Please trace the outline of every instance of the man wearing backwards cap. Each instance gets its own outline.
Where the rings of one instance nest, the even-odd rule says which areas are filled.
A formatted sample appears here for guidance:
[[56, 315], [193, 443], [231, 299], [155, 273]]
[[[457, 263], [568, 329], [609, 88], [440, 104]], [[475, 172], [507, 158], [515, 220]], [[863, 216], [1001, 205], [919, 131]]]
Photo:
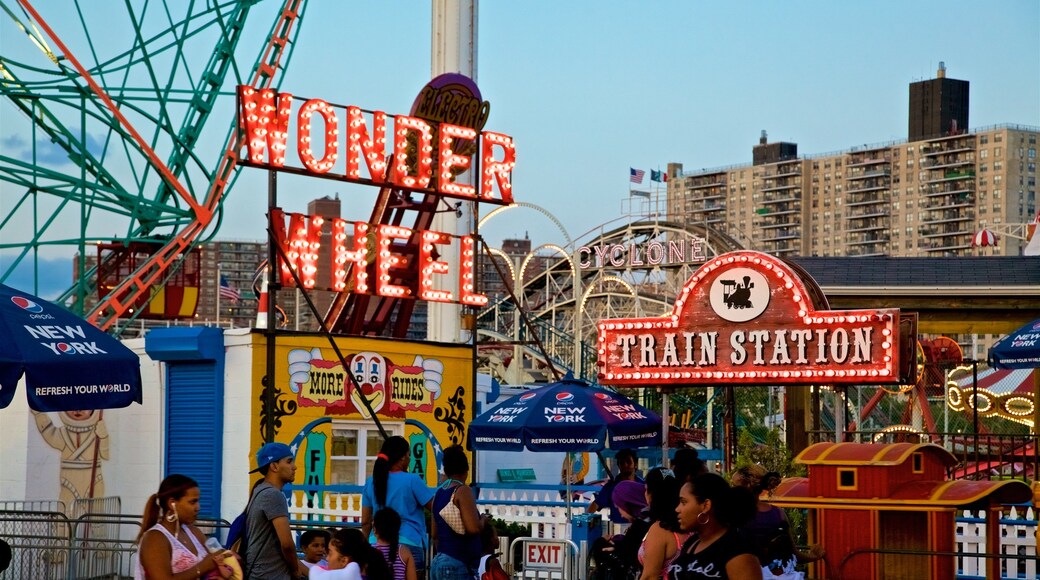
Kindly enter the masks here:
[[296, 547], [289, 524], [289, 514], [286, 500], [280, 489], [295, 479], [296, 466], [291, 448], [283, 443], [273, 442], [263, 445], [256, 454], [256, 468], [249, 473], [261, 473], [264, 478], [254, 489], [247, 508], [246, 523], [246, 564], [245, 577], [251, 580], [290, 580], [306, 576], [307, 572], [296, 557]]

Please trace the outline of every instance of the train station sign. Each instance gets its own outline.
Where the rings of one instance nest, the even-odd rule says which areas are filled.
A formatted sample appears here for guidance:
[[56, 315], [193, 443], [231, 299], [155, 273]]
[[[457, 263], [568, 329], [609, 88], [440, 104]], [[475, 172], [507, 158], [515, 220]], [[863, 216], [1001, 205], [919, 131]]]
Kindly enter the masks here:
[[779, 385], [784, 384], [894, 384], [902, 382], [900, 311], [895, 309], [832, 311], [816, 307], [823, 294], [811, 279], [804, 280], [784, 262], [768, 254], [740, 250], [709, 260], [694, 273], [683, 287], [670, 314], [659, 318], [610, 319], [598, 322], [598, 348], [599, 382], [619, 386], [647, 386], [709, 384]]

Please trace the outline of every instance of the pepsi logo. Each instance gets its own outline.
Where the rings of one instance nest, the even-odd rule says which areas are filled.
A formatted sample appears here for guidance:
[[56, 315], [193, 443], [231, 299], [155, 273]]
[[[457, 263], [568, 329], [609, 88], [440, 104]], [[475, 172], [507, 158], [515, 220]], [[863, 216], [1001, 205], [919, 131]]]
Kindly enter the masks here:
[[62, 342], [55, 345], [55, 349], [59, 352], [63, 354], [69, 353], [74, 354], [75, 350], [70, 344]]
[[534, 392], [530, 392], [520, 396], [517, 401], [527, 401], [533, 398], [538, 394]]
[[1040, 320], [1032, 325], [1032, 330], [1040, 330]]
[[615, 400], [608, 394], [604, 393], [595, 393], [594, 396], [598, 399], [604, 401], [611, 401]]
[[43, 307], [35, 302], [26, 298], [19, 296], [12, 296], [11, 301], [20, 308], [28, 312], [36, 314], [43, 312]]
[[567, 392], [560, 392], [555, 395], [557, 402], [568, 402], [574, 399], [574, 394]]

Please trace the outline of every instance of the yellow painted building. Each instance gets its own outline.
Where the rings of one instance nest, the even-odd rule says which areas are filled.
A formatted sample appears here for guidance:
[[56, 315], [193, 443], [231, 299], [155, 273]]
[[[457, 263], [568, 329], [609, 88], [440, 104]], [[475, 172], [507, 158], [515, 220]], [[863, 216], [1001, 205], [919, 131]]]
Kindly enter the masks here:
[[[275, 440], [296, 446], [298, 469], [295, 485], [361, 485], [369, 475], [383, 440], [376, 419], [388, 435], [402, 435], [412, 444], [412, 470], [424, 476], [430, 486], [438, 484], [438, 451], [454, 444], [465, 445], [466, 428], [473, 417], [474, 375], [472, 349], [468, 346], [446, 346], [433, 343], [371, 338], [342, 337], [335, 340], [343, 360], [325, 337], [318, 335], [277, 336], [275, 343], [275, 378], [273, 404], [266, 401], [261, 380], [267, 369], [267, 337], [254, 331], [250, 362], [252, 368], [250, 450], [260, 448], [267, 420], [275, 424]], [[360, 389], [350, 382], [348, 373], [354, 376]]]

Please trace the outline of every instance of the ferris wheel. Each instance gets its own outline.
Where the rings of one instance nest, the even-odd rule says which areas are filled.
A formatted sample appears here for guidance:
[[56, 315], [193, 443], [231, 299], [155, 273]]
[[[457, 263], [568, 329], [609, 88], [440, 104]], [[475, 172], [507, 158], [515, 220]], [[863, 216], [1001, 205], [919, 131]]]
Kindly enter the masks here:
[[[4, 216], [0, 222], [0, 283], [17, 271], [33, 270], [34, 279], [49, 255], [78, 256], [76, 280], [57, 300], [107, 330], [153, 299], [153, 289], [169, 284], [200, 244], [216, 233], [221, 222], [223, 202], [237, 175], [238, 132], [233, 122], [216, 120], [214, 110], [233, 108], [234, 85], [276, 88], [290, 59], [305, 8], [306, 0], [284, 0], [259, 48], [247, 39], [246, 23], [256, 1], [230, 0], [202, 2], [161, 1], [119, 4], [87, 2], [46, 3], [0, 0], [0, 34], [5, 44], [0, 59], [0, 88], [5, 139], [0, 155], [0, 195]], [[253, 53], [246, 67], [238, 56], [240, 52]], [[108, 250], [92, 256], [99, 244]]]

